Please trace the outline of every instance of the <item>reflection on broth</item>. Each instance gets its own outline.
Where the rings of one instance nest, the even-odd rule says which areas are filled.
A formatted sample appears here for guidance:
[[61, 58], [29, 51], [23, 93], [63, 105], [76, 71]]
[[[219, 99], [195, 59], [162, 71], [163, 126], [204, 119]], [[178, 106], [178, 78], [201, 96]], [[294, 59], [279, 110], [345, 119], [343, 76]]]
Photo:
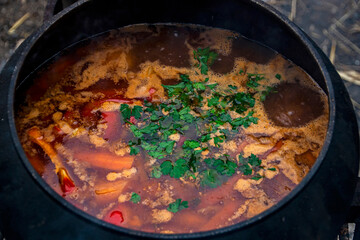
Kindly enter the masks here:
[[328, 98], [317, 84], [303, 70], [272, 50], [248, 40], [231, 31], [188, 25], [136, 25], [109, 32], [65, 50], [29, 77], [35, 82], [28, 90], [26, 103], [17, 114], [17, 127], [22, 144], [29, 160], [36, 170], [55, 191], [77, 207], [98, 218], [116, 225], [137, 230], [170, 234], [206, 231], [231, 225], [248, 219], [270, 208], [290, 192], [310, 170], [320, 152], [326, 135], [328, 119]]

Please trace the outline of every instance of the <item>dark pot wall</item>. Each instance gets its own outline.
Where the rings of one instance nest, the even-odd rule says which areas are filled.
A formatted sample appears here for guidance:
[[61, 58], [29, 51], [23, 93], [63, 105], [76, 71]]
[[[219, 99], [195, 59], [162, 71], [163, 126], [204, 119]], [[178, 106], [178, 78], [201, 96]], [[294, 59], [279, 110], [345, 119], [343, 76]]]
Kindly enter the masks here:
[[[151, 235], [133, 231], [121, 230], [84, 214], [62, 200], [61, 196], [48, 194], [54, 193], [41, 179], [27, 161], [22, 162], [25, 156], [16, 137], [12, 113], [12, 96], [15, 84], [19, 85], [28, 74], [43, 62], [65, 47], [89, 36], [114, 28], [134, 23], [176, 22], [194, 23], [231, 29], [273, 48], [304, 68], [320, 85], [329, 94], [331, 111], [329, 134], [334, 136], [327, 139], [322, 153], [314, 167], [302, 183], [276, 207], [271, 209], [249, 221], [224, 229], [203, 234], [168, 236], [170, 238], [181, 237], [199, 237], [229, 239], [242, 237], [252, 239], [333, 239], [345, 217], [353, 195], [358, 168], [359, 148], [356, 122], [351, 103], [341, 80], [327, 58], [301, 32], [284, 18], [275, 16], [272, 9], [266, 10], [265, 4], [248, 0], [238, 1], [233, 0], [217, 1], [213, 0], [203, 1], [193, 1], [187, 5], [187, 1], [149, 1], [145, 3], [136, 0], [132, 1], [98, 1], [81, 1], [75, 4], [81, 6], [70, 11], [68, 9], [56, 16], [59, 20], [47, 23], [39, 31], [27, 39], [5, 67], [1, 75], [0, 83], [3, 87], [0, 91], [0, 144], [0, 226], [7, 239], [116, 239], [121, 235], [123, 239], [137, 238], [141, 236], [164, 237], [164, 235]], [[17, 103], [21, 103], [23, 96], [21, 92], [16, 92]], [[29, 54], [23, 54], [30, 49]]]

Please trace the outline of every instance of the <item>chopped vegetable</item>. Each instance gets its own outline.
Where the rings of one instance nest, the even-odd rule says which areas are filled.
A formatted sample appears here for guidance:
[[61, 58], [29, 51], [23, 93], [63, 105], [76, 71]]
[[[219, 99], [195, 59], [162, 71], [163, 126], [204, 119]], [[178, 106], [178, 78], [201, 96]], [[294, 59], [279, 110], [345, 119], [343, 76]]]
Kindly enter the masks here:
[[89, 151], [85, 152], [82, 152], [74, 153], [74, 158], [82, 162], [86, 162], [92, 165], [92, 166], [106, 169], [111, 170], [117, 170], [130, 169], [132, 166], [134, 160], [134, 156], [118, 156], [108, 152], [102, 152]]
[[194, 55], [194, 59], [198, 61], [198, 64], [196, 64], [196, 68], [197, 67], [201, 70], [201, 74], [207, 75], [208, 74], [209, 66], [211, 66], [214, 62], [218, 55], [216, 52], [212, 52], [208, 46], [207, 48], [201, 49], [203, 48], [198, 48], [196, 52], [195, 49], [193, 53]]
[[136, 194], [138, 193], [132, 192], [131, 198], [130, 201], [134, 203], [139, 203], [141, 199], [140, 195]]
[[176, 201], [172, 203], [170, 203], [168, 208], [166, 209], [169, 211], [175, 213], [183, 209], [189, 208], [188, 207], [188, 203], [187, 201], [183, 201], [180, 199], [176, 199]]

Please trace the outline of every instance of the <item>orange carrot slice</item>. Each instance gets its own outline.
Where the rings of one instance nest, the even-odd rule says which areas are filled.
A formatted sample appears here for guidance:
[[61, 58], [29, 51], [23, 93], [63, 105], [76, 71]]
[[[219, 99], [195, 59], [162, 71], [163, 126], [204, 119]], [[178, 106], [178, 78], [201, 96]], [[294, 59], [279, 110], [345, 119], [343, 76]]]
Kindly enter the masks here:
[[89, 163], [90, 164], [95, 167], [103, 168], [116, 171], [119, 170], [127, 169], [131, 168], [134, 160], [134, 156], [118, 156], [108, 152], [81, 152], [77, 153], [74, 153], [74, 156], [77, 160]]
[[61, 188], [64, 194], [70, 193], [74, 191], [76, 188], [74, 182], [69, 175], [60, 158], [53, 147], [48, 143], [45, 141], [43, 136], [39, 128], [37, 127], [32, 127], [28, 132], [31, 141], [39, 145], [43, 150], [49, 157], [55, 166], [55, 171], [58, 176]]
[[54, 164], [56, 169], [56, 174], [60, 168], [64, 167], [61, 161], [54, 148], [48, 143], [42, 138], [44, 138], [39, 128], [37, 127], [32, 127], [28, 132], [28, 134], [30, 138], [31, 141], [39, 145], [43, 150], [49, 157]]

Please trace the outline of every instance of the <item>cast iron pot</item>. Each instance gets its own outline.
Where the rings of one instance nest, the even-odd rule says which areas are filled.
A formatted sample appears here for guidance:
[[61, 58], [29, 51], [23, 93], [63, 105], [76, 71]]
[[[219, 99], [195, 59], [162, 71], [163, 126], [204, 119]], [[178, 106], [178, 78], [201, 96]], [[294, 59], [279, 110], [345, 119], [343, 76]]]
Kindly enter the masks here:
[[[359, 157], [359, 146], [357, 126], [351, 103], [342, 81], [329, 61], [317, 46], [296, 26], [285, 17], [269, 6], [259, 0], [155, 1], [88, 1], [82, 0], [64, 10], [48, 21], [34, 34], [26, 40], [7, 64], [1, 73], [0, 116], [1, 131], [0, 142], [0, 198], [1, 230], [7, 239], [137, 239], [142, 238], [167, 239], [334, 239], [349, 209], [355, 187]], [[54, 192], [41, 178], [27, 160], [18, 138], [14, 121], [14, 114], [18, 105], [24, 100], [24, 94], [18, 86], [32, 84], [24, 79], [45, 61], [64, 48], [90, 36], [112, 29], [135, 23], [191, 23], [217, 27], [233, 30], [247, 37], [276, 50], [307, 71], [329, 96], [330, 116], [327, 135], [324, 146], [317, 161], [303, 181], [286, 197], [273, 207], [249, 220], [221, 229], [200, 233], [168, 235], [149, 233], [121, 228], [99, 220], [77, 209]]]

